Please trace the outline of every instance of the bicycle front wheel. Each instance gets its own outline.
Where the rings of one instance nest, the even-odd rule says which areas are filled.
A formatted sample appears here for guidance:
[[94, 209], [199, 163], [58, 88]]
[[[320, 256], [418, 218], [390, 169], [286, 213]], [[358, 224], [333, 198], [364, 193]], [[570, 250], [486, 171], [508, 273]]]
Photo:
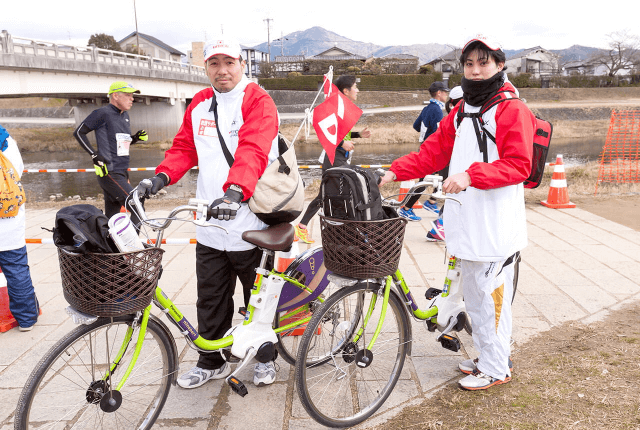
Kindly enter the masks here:
[[[295, 376], [298, 394], [304, 408], [317, 422], [330, 427], [349, 427], [360, 423], [375, 413], [387, 399], [397, 382], [404, 364], [409, 342], [409, 321], [403, 304], [396, 294], [390, 293], [386, 314], [382, 314], [383, 296], [377, 294], [380, 285], [360, 284], [342, 289], [331, 296], [314, 314], [302, 338], [297, 359]], [[370, 350], [367, 348], [380, 322], [381, 328]], [[305, 365], [300, 363], [315, 363]]]
[[174, 375], [177, 370], [177, 361], [175, 345], [168, 331], [153, 315], [149, 318], [143, 345], [134, 367], [120, 391], [115, 390], [132, 360], [138, 334], [138, 328], [130, 332], [134, 315], [112, 318], [100, 318], [90, 325], [80, 325], [55, 344], [40, 361], [30, 376], [23, 390], [16, 409], [15, 428], [20, 430], [32, 428], [45, 429], [53, 428], [78, 429], [150, 429], [158, 416], [167, 398]]

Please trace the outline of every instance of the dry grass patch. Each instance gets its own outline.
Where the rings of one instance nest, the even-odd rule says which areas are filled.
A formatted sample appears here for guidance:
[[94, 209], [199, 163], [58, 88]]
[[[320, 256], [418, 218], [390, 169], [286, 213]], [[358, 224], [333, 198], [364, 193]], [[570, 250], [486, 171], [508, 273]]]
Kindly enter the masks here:
[[640, 399], [637, 388], [640, 383], [640, 365], [637, 358], [640, 351], [640, 303], [611, 314], [606, 320], [586, 326], [578, 323], [566, 323], [541, 334], [524, 345], [516, 348], [513, 353], [514, 371], [512, 382], [479, 392], [464, 391], [455, 385], [448, 385], [420, 405], [404, 409], [400, 414], [379, 428], [417, 429], [640, 429]]

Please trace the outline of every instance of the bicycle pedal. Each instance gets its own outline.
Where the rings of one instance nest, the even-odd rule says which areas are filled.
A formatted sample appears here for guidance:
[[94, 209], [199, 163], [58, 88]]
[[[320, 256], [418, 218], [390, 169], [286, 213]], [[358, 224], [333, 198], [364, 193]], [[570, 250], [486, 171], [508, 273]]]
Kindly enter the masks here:
[[444, 334], [440, 336], [438, 340], [441, 344], [443, 348], [456, 352], [459, 351], [459, 350], [461, 346], [459, 341], [457, 338]]
[[233, 376], [229, 376], [226, 380], [226, 381], [234, 392], [242, 397], [246, 396], [248, 393], [248, 391], [245, 385], [239, 380]]
[[426, 291], [425, 296], [425, 297], [427, 300], [431, 300], [433, 299], [442, 293], [442, 290], [440, 289], [434, 288], [430, 288]]

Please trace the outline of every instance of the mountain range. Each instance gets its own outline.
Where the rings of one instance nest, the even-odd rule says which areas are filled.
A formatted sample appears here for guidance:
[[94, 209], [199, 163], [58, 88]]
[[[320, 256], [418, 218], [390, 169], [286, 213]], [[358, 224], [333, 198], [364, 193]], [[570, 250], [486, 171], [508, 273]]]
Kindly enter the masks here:
[[[317, 26], [306, 30], [294, 32], [271, 41], [270, 52], [272, 59], [281, 55], [290, 56], [297, 55], [314, 56], [335, 46], [351, 53], [367, 57], [381, 57], [391, 54], [409, 54], [419, 57], [420, 64], [424, 64], [453, 50], [452, 45], [434, 43], [406, 45], [384, 46], [352, 40]], [[577, 60], [584, 60], [599, 49], [575, 45], [569, 48], [561, 50], [550, 50], [560, 56], [560, 64]], [[268, 42], [264, 42], [252, 48], [265, 52], [269, 52]], [[509, 58], [524, 50], [532, 47], [515, 50], [505, 50], [505, 55]]]

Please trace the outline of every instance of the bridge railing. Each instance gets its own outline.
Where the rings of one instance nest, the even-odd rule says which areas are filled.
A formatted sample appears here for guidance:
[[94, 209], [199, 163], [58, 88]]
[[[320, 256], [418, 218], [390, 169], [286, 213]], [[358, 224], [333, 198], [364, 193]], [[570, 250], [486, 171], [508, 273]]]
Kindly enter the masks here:
[[13, 36], [4, 30], [0, 35], [1, 53], [51, 58], [75, 61], [101, 63], [122, 66], [135, 67], [168, 72], [202, 76], [207, 76], [203, 67], [186, 64], [176, 61], [99, 48], [93, 46], [81, 47], [21, 37]]

